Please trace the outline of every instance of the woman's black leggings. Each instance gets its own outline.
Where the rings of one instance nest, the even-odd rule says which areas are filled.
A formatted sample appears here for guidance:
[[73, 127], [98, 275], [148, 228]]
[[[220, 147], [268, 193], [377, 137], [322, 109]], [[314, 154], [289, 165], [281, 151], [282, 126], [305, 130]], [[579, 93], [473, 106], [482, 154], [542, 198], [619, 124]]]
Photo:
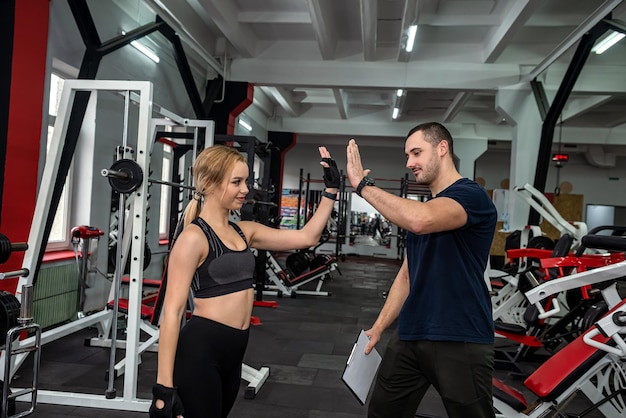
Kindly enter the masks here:
[[242, 362], [249, 338], [249, 329], [241, 330], [201, 317], [193, 316], [181, 330], [178, 343], [174, 369], [174, 383], [178, 388], [178, 392], [184, 407], [184, 418], [226, 418], [235, 401], [240, 386]]

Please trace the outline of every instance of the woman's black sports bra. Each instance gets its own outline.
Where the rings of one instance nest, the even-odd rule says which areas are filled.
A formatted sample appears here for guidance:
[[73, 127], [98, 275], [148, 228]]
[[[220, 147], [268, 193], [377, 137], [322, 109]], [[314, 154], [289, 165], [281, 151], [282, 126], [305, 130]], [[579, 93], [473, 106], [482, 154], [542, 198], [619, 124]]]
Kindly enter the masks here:
[[246, 249], [240, 251], [232, 250], [225, 246], [218, 236], [202, 218], [198, 217], [191, 222], [202, 229], [209, 243], [209, 252], [206, 258], [196, 271], [192, 281], [191, 287], [196, 298], [209, 298], [233, 293], [253, 287], [253, 277], [255, 266], [255, 257], [247, 245], [246, 237], [238, 226], [232, 222], [228, 222], [240, 235], [246, 244]]

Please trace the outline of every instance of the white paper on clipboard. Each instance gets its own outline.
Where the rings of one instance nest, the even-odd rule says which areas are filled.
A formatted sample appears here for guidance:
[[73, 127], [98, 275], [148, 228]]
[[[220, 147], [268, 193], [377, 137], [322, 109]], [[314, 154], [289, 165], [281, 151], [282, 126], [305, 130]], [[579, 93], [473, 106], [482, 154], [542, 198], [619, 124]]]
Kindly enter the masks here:
[[375, 348], [366, 356], [364, 350], [369, 342], [369, 337], [361, 330], [349, 356], [342, 376], [342, 380], [356, 397], [363, 406], [365, 404], [367, 397], [382, 358]]

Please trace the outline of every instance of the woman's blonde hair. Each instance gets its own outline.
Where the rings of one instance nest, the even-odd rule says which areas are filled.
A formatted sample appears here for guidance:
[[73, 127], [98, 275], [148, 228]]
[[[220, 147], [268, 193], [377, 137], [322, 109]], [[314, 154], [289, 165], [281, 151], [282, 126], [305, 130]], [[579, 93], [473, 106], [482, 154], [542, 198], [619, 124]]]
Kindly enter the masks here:
[[194, 193], [193, 198], [188, 204], [184, 212], [184, 228], [199, 215], [205, 194], [211, 191], [223, 183], [226, 178], [232, 171], [236, 163], [240, 162], [247, 163], [245, 157], [239, 152], [233, 148], [221, 145], [214, 145], [203, 150], [197, 157], [193, 165], [192, 170], [196, 190]]

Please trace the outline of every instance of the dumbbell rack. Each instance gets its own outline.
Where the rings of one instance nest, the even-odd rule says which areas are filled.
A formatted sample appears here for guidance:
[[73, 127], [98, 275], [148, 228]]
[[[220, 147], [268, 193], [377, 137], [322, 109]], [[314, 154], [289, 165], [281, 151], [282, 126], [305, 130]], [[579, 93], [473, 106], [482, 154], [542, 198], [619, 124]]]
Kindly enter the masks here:
[[[41, 350], [41, 329], [40, 325], [33, 322], [32, 310], [33, 296], [33, 285], [24, 285], [22, 288], [22, 303], [20, 309], [20, 315], [17, 319], [17, 325], [8, 330], [5, 341], [4, 374], [2, 392], [2, 408], [0, 411], [0, 418], [17, 418], [26, 416], [32, 414], [35, 409], [37, 401], [37, 395], [38, 379]], [[32, 383], [31, 387], [18, 390], [14, 393], [10, 393], [9, 383], [11, 379], [10, 373], [11, 369], [11, 362], [14, 354], [34, 352]], [[12, 400], [25, 395], [30, 395], [30, 408], [14, 415], [10, 415], [9, 406]], [[26, 347], [15, 348], [13, 343], [22, 332], [34, 333], [34, 344]]]

